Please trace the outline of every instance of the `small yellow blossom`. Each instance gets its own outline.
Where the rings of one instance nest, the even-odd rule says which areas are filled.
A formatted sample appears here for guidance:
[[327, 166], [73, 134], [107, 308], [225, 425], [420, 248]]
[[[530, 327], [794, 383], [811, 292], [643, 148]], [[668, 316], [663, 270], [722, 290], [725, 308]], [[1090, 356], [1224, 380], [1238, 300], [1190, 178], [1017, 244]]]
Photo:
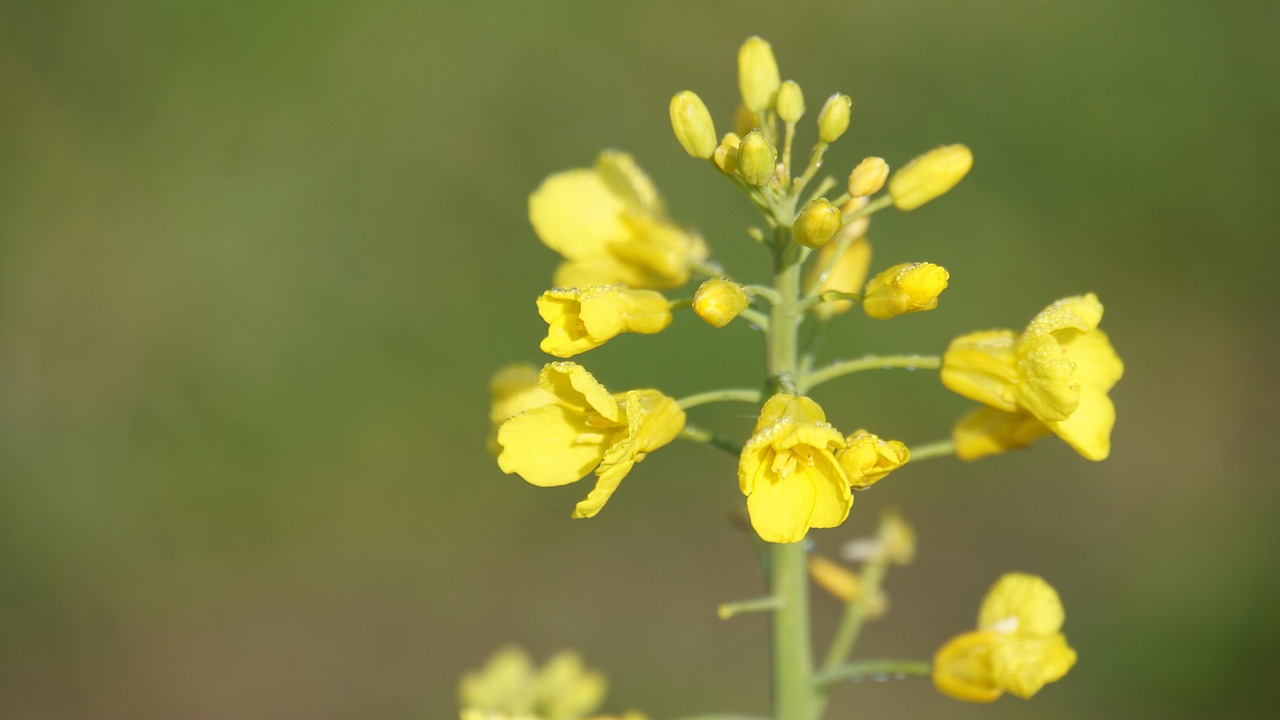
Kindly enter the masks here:
[[866, 287], [862, 305], [866, 314], [874, 319], [889, 319], [903, 314], [934, 309], [937, 305], [938, 297], [948, 284], [949, 274], [944, 268], [930, 263], [904, 263], [889, 268], [872, 279]]
[[941, 378], [946, 388], [991, 407], [1005, 415], [981, 411], [962, 420], [956, 429], [957, 453], [968, 460], [1025, 445], [1046, 434], [1034, 422], [1041, 423], [1087, 459], [1098, 461], [1109, 456], [1111, 431], [1115, 421], [1115, 408], [1107, 393], [1123, 375], [1123, 366], [1104, 332], [1098, 329], [1104, 308], [1093, 293], [1059, 300], [1037, 315], [1020, 335], [1009, 330], [995, 330], [972, 333], [953, 340], [943, 358]]
[[545, 292], [537, 299], [537, 308], [542, 319], [548, 323], [548, 336], [542, 340], [540, 347], [544, 352], [562, 358], [567, 358], [597, 347], [621, 333], [655, 334], [665, 329], [671, 322], [670, 302], [659, 293], [647, 290], [633, 290], [621, 287], [591, 285], [579, 290], [558, 289]]
[[719, 145], [712, 155], [712, 160], [721, 171], [728, 175], [733, 175], [737, 172], [738, 164], [738, 156], [741, 139], [736, 133], [726, 133], [721, 140]]
[[[818, 294], [827, 292], [856, 293], [863, 287], [870, 264], [872, 252], [871, 245], [865, 237], [860, 236], [847, 243], [841, 243], [840, 239], [850, 226], [846, 225], [832, 241], [820, 249], [807, 280], [807, 293]], [[854, 306], [850, 299], [819, 303], [812, 308], [813, 313], [824, 320], [845, 312]], [[833, 261], [833, 255], [838, 252], [840, 256]]]
[[909, 451], [904, 444], [897, 440], [886, 441], [864, 430], [859, 430], [846, 438], [846, 447], [836, 454], [836, 459], [848, 477], [851, 485], [855, 489], [864, 489], [870, 487], [893, 471], [905, 464], [909, 458]]
[[750, 37], [740, 48], [738, 57], [739, 85], [744, 107], [758, 115], [773, 107], [776, 95], [780, 86], [780, 73], [771, 47], [768, 42], [758, 37]]
[[688, 281], [690, 265], [704, 261], [708, 250], [700, 237], [668, 221], [661, 199], [651, 181], [627, 154], [615, 151], [601, 153], [594, 168], [569, 170], [549, 176], [529, 198], [529, 218], [541, 242], [567, 259], [556, 271], [554, 283], [561, 287], [620, 284], [636, 288], [674, 288]]
[[777, 152], [759, 130], [752, 130], [743, 137], [738, 148], [737, 168], [739, 176], [749, 185], [756, 187], [763, 187], [773, 179], [776, 173]]
[[953, 638], [936, 653], [933, 666], [933, 680], [939, 691], [956, 699], [973, 702], [992, 702], [1005, 692], [1028, 700], [1046, 684], [1062, 678], [1076, 662], [1076, 654], [1060, 631], [1064, 618], [1063, 608], [1055, 590], [1040, 577], [1012, 572], [1001, 577], [985, 597], [979, 614], [978, 629]]
[[914, 159], [895, 173], [888, 183], [889, 193], [898, 209], [906, 211], [913, 210], [946, 193], [962, 180], [972, 167], [972, 153], [966, 146], [958, 144], [936, 148]]
[[793, 237], [798, 244], [811, 248], [820, 248], [835, 237], [842, 225], [842, 212], [832, 205], [826, 197], [819, 197], [807, 203], [793, 222]]
[[546, 365], [540, 375], [539, 384], [556, 402], [522, 412], [500, 425], [497, 440], [502, 449], [497, 461], [503, 472], [517, 474], [532, 484], [544, 487], [560, 486], [577, 481], [595, 469], [597, 484], [586, 499], [576, 504], [574, 518], [592, 517], [598, 513], [635, 463], [642, 461], [647, 454], [671, 442], [683, 427], [686, 417], [675, 401], [655, 390], [634, 390], [612, 395], [584, 368], [572, 362], [557, 362]]
[[787, 80], [780, 85], [776, 101], [778, 117], [784, 122], [795, 123], [803, 116], [805, 109], [803, 93], [799, 85], [793, 81]]
[[502, 423], [520, 413], [528, 410], [555, 402], [555, 397], [543, 390], [538, 381], [540, 371], [533, 364], [518, 363], [505, 366], [494, 373], [490, 380], [491, 408], [490, 414], [491, 432], [486, 442], [489, 449], [495, 456], [501, 451], [497, 443], [497, 429]]
[[879, 191], [884, 185], [889, 173], [889, 167], [883, 158], [875, 157], [868, 157], [863, 160], [851, 171], [847, 184], [847, 188], [851, 197], [858, 198], [869, 196]]
[[817, 120], [820, 142], [831, 144], [842, 136], [850, 124], [851, 97], [841, 94], [834, 94], [827, 100], [820, 112]]
[[602, 704], [606, 691], [605, 679], [599, 672], [587, 670], [577, 653], [564, 651], [555, 655], [540, 669], [535, 669], [527, 653], [516, 647], [507, 647], [497, 651], [482, 670], [464, 676], [458, 688], [463, 720], [579, 720], [593, 712]]
[[717, 145], [716, 134], [711, 116], [702, 100], [692, 91], [683, 91], [673, 97], [670, 104], [669, 113], [674, 132], [683, 149], [692, 157], [706, 159], [711, 157]]
[[862, 593], [862, 584], [858, 575], [851, 569], [820, 554], [814, 554], [809, 557], [808, 564], [809, 574], [815, 583], [827, 592], [843, 602], [848, 603], [858, 600]]
[[693, 309], [698, 316], [713, 327], [723, 328], [750, 305], [744, 286], [722, 278], [712, 278], [702, 283], [694, 294]]
[[821, 408], [808, 397], [778, 394], [770, 398], [763, 407], [753, 434], [742, 450], [739, 466], [740, 489], [746, 496], [752, 526], [761, 538], [769, 542], [789, 543], [801, 541], [810, 528], [834, 527], [845, 521], [853, 501], [847, 476], [835, 459], [834, 452], [844, 448], [844, 437], [828, 423]]

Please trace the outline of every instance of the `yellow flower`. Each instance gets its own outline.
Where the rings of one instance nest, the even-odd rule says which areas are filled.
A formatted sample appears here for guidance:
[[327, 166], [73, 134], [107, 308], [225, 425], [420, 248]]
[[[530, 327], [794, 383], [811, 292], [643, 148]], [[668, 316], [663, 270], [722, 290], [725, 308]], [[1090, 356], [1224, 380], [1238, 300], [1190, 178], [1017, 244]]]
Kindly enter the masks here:
[[992, 702], [1005, 692], [1027, 700], [1046, 684], [1062, 678], [1074, 664], [1077, 656], [1060, 631], [1065, 616], [1057, 592], [1040, 577], [1011, 572], [1000, 578], [985, 597], [979, 614], [978, 629], [953, 638], [936, 653], [933, 666], [933, 680], [939, 691], [956, 699], [974, 702]]
[[866, 287], [863, 302], [864, 311], [870, 317], [877, 319], [890, 319], [903, 314], [934, 309], [937, 305], [938, 297], [948, 284], [949, 274], [944, 268], [930, 263], [903, 263], [885, 270], [870, 281]]
[[954, 339], [944, 356], [941, 377], [946, 387], [968, 398], [981, 402], [1002, 413], [981, 410], [960, 421], [955, 432], [958, 456], [969, 459], [1019, 447], [1047, 434], [1037, 423], [1063, 439], [1083, 457], [1097, 461], [1109, 456], [1110, 433], [1115, 421], [1114, 405], [1107, 394], [1123, 374], [1123, 365], [1099, 325], [1104, 308], [1092, 293], [1058, 300], [1036, 316], [1020, 335], [1008, 330], [981, 331]]
[[508, 474], [516, 473], [535, 486], [552, 487], [575, 482], [595, 469], [597, 484], [586, 499], [576, 504], [574, 518], [592, 517], [598, 513], [635, 463], [642, 461], [647, 454], [671, 442], [683, 427], [686, 417], [672, 399], [655, 390], [634, 390], [612, 395], [584, 368], [570, 361], [546, 364], [538, 378], [541, 388], [555, 398], [553, 403], [533, 408], [506, 420], [498, 430], [499, 467]]
[[706, 260], [707, 248], [700, 237], [668, 221], [660, 196], [649, 179], [628, 154], [615, 151], [602, 152], [593, 168], [564, 171], [548, 177], [529, 198], [529, 218], [540, 241], [566, 258], [556, 271], [554, 283], [561, 287], [582, 287], [595, 284], [621, 284], [636, 288], [673, 288], [687, 283], [690, 264]]
[[836, 459], [847, 475], [853, 489], [864, 489], [871, 486], [907, 462], [909, 458], [909, 451], [903, 443], [895, 440], [885, 441], [865, 430], [859, 430], [846, 438], [846, 447], [836, 454]]
[[518, 647], [507, 647], [497, 651], [482, 670], [465, 675], [458, 688], [463, 720], [578, 720], [590, 714], [602, 704], [606, 691], [605, 679], [599, 672], [587, 670], [576, 653], [566, 650], [555, 655], [540, 669], [535, 669], [527, 653]]
[[740, 490], [748, 497], [747, 505], [752, 525], [760, 537], [768, 542], [789, 543], [801, 541], [810, 527], [824, 528], [837, 526], [846, 519], [853, 501], [847, 476], [835, 459], [834, 452], [845, 447], [842, 435], [826, 421], [823, 411], [814, 401], [806, 397], [776, 394], [765, 403], [752, 436], [742, 450], [739, 467]]
[[545, 292], [537, 301], [538, 313], [548, 324], [548, 334], [539, 345], [543, 352], [563, 358], [567, 358], [599, 346], [620, 333], [656, 334], [666, 328], [671, 322], [670, 302], [659, 293], [647, 290], [635, 290], [619, 287], [590, 285], [580, 290], [557, 289]]
[[494, 373], [490, 380], [491, 406], [490, 418], [491, 432], [486, 442], [488, 448], [495, 456], [501, 451], [497, 443], [497, 429], [502, 423], [520, 413], [528, 410], [555, 402], [555, 398], [540, 387], [538, 380], [540, 371], [534, 366], [525, 362], [504, 366]]

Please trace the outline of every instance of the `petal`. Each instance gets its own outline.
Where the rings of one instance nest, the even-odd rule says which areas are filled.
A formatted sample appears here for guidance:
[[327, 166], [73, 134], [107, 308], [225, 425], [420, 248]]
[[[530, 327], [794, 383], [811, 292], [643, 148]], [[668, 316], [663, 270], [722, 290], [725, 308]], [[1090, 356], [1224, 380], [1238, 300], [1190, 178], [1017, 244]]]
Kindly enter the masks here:
[[994, 644], [990, 655], [992, 675], [997, 684], [1013, 695], [1028, 700], [1047, 683], [1061, 679], [1075, 664], [1077, 657], [1076, 652], [1068, 646], [1064, 636], [1059, 633], [1048, 637], [1014, 637]]
[[1096, 295], [1090, 293], [1085, 295], [1065, 298], [1055, 302], [1039, 313], [1028, 325], [1023, 335], [1027, 337], [1036, 337], [1049, 334], [1061, 335], [1064, 340], [1073, 332], [1087, 332], [1096, 329], [1103, 315], [1103, 308]]
[[[519, 475], [532, 484], [547, 487], [571, 483], [585, 476], [603, 459], [606, 447], [601, 429], [588, 426], [586, 417], [560, 405], [549, 405], [530, 410], [504, 422], [499, 429], [497, 440], [502, 449], [498, 459], [499, 467], [506, 473]], [[591, 439], [595, 442], [581, 442], [585, 438]]]
[[809, 526], [817, 528], [829, 528], [838, 526], [844, 522], [850, 511], [853, 499], [848, 478], [830, 452], [814, 452], [814, 466], [797, 473], [809, 476], [808, 482], [816, 489], [814, 508], [809, 520]]
[[621, 410], [612, 395], [583, 367], [573, 362], [553, 362], [544, 366], [540, 376], [540, 385], [548, 392], [554, 395], [560, 403], [583, 415], [596, 414], [620, 427], [625, 419]]
[[1002, 576], [987, 593], [980, 610], [978, 624], [980, 629], [1015, 633], [1021, 636], [1045, 637], [1055, 634], [1060, 630], [1064, 620], [1064, 611], [1057, 592], [1044, 580], [1037, 576], [1021, 573], [1009, 573]]
[[1100, 461], [1109, 457], [1110, 445], [1110, 434], [1116, 419], [1114, 405], [1106, 393], [1093, 387], [1082, 388], [1079, 406], [1069, 418], [1060, 422], [1047, 423], [1049, 428], [1082, 456], [1093, 461]]
[[587, 497], [576, 505], [573, 515], [575, 519], [594, 517], [604, 506], [637, 461], [636, 444], [633, 436], [625, 436], [609, 448], [603, 458], [597, 471], [597, 483]]
[[1059, 421], [1068, 418], [1077, 408], [1080, 396], [1080, 386], [1072, 379], [1075, 367], [1055, 337], [1051, 335], [1020, 339], [1017, 348], [1017, 368], [1019, 379], [1016, 389], [1017, 403], [1044, 422]]
[[665, 211], [662, 199], [655, 185], [645, 172], [637, 165], [630, 154], [614, 150], [608, 150], [600, 152], [595, 164], [595, 170], [611, 192], [627, 206], [658, 216], [664, 215]]
[[522, 412], [555, 402], [555, 397], [544, 391], [538, 383], [539, 370], [531, 364], [523, 363], [504, 366], [494, 373], [490, 381], [490, 389], [492, 400], [490, 418], [493, 423], [500, 423]]
[[582, 304], [577, 291], [569, 290], [554, 290], [543, 293], [537, 300], [537, 308], [542, 319], [548, 323], [548, 334], [540, 343], [540, 349], [544, 352], [562, 358], [567, 358], [599, 346], [602, 342], [593, 337], [584, 324], [581, 317]]
[[992, 642], [997, 638], [995, 633], [978, 631], [965, 633], [953, 638], [936, 652], [933, 663], [933, 682], [939, 691], [955, 699], [970, 702], [994, 702], [1003, 692], [992, 676], [989, 655]]
[[655, 390], [637, 390], [628, 392], [626, 402], [629, 418], [632, 405], [638, 403], [643, 410], [638, 426], [634, 431], [636, 438], [638, 452], [643, 455], [662, 447], [674, 440], [683, 428], [686, 421], [685, 413], [680, 409], [675, 400]]
[[944, 386], [960, 395], [1002, 410], [1011, 412], [1017, 409], [1014, 388], [1018, 380], [1013, 350], [1015, 337], [1011, 330], [992, 330], [972, 333], [953, 339], [944, 355], [940, 376]]
[[586, 287], [592, 285], [632, 284], [633, 275], [622, 262], [611, 256], [602, 256], [597, 258], [564, 262], [558, 266], [553, 277], [554, 284], [559, 287], [571, 288]]
[[750, 496], [757, 485], [763, 481], [763, 475], [771, 466], [775, 455], [768, 438], [755, 435], [745, 444], [740, 456], [738, 471], [740, 490], [744, 495]]
[[1112, 347], [1106, 334], [1100, 330], [1081, 334], [1062, 344], [1068, 356], [1075, 364], [1074, 380], [1083, 387], [1091, 387], [1099, 389], [1104, 392], [1109, 391], [1122, 376], [1124, 368], [1122, 362]]
[[1050, 428], [1026, 411], [1006, 412], [984, 406], [962, 418], [954, 427], [952, 436], [957, 457], [966, 462], [1024, 447], [1039, 439], [1052, 434]]
[[544, 244], [571, 260], [582, 260], [601, 257], [606, 254], [606, 244], [629, 236], [620, 216], [625, 209], [624, 203], [611, 192], [597, 172], [587, 169], [576, 169], [549, 176], [529, 198], [529, 218], [537, 235]]
[[784, 479], [764, 465], [765, 470], [756, 479], [753, 490], [747, 501], [748, 510], [753, 528], [764, 541], [778, 543], [793, 543], [803, 539], [809, 527], [809, 522], [814, 510], [816, 491], [812, 480], [802, 473], [794, 473]]

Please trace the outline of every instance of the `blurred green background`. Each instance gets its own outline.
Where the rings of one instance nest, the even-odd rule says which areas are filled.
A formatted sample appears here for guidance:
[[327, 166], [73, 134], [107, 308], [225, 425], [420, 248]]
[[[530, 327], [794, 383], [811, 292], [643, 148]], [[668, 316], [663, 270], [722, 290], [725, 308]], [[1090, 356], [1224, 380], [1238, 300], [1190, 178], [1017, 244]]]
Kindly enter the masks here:
[[[612, 677], [610, 709], [642, 708], [657, 720], [714, 709], [763, 713], [767, 699], [764, 619], [716, 620], [715, 604], [762, 593], [749, 545], [728, 520], [742, 506], [731, 458], [681, 443], [647, 459], [595, 521], [568, 520], [587, 484], [546, 491], [500, 473], [486, 451], [488, 373], [508, 360], [542, 362], [534, 303], [557, 261], [527, 227], [525, 197], [547, 173], [586, 164], [605, 146], [629, 149], [661, 185], [676, 219], [698, 225], [736, 275], [765, 268], [742, 230], [754, 215], [727, 183], [683, 154], [667, 127], [667, 99], [681, 88], [700, 92], [724, 128], [736, 98], [735, 49], [751, 33], [765, 36], [814, 109], [835, 90], [854, 96], [853, 129], [828, 157], [836, 175], [869, 153], [898, 164], [944, 141], [970, 144], [976, 169], [953, 194], [912, 214], [886, 213], [872, 224], [878, 266], [927, 258], [954, 276], [939, 311], [881, 324], [849, 314], [827, 347], [831, 355], [938, 350], [962, 331], [1022, 324], [1054, 298], [1095, 290], [1108, 307], [1104, 326], [1127, 364], [1111, 460], [1091, 465], [1056, 441], [973, 465], [941, 460], [906, 469], [859, 498], [846, 527], [814, 534], [823, 550], [871, 529], [881, 508], [898, 506], [918, 525], [920, 561], [888, 578], [893, 612], [865, 632], [859, 656], [921, 657], [972, 624], [982, 592], [1007, 569], [1041, 573], [1062, 592], [1079, 666], [1029, 704], [959, 705], [920, 680], [842, 687], [832, 717], [1253, 718], [1275, 709], [1276, 644], [1280, 643], [1276, 465], [1276, 260], [1280, 5], [1270, 2], [1102, 1], [853, 3], [522, 3], [7, 0], [0, 2], [0, 716], [7, 718], [453, 718], [455, 679], [507, 641], [543, 656], [570, 645]], [[760, 338], [739, 325], [715, 332], [687, 316], [656, 338], [625, 337], [582, 358], [609, 388], [655, 386], [674, 394], [759, 382]], [[835, 423], [919, 443], [939, 438], [970, 404], [943, 391], [931, 372], [843, 378], [817, 393]], [[750, 428], [749, 409], [697, 409], [695, 419], [741, 438]], [[838, 608], [817, 597], [817, 632], [830, 633]]]

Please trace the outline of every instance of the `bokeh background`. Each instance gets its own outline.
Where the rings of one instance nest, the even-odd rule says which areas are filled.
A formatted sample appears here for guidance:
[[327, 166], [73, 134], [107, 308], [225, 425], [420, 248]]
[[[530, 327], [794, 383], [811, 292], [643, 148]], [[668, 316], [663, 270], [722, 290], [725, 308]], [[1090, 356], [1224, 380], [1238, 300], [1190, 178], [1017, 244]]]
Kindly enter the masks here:
[[[750, 546], [729, 520], [742, 506], [730, 457], [678, 444], [647, 459], [597, 520], [568, 520], [585, 484], [547, 491], [500, 473], [486, 451], [488, 373], [507, 361], [542, 362], [534, 302], [556, 262], [527, 225], [525, 197], [549, 172], [587, 164], [605, 146], [631, 150], [663, 188], [675, 217], [700, 228], [736, 275], [759, 277], [766, 265], [742, 232], [753, 213], [727, 183], [682, 153], [667, 127], [667, 99], [681, 88], [699, 91], [724, 127], [736, 98], [735, 49], [748, 34], [764, 34], [815, 110], [830, 92], [854, 96], [853, 129], [828, 157], [836, 175], [870, 153], [897, 165], [940, 142], [967, 142], [977, 155], [974, 172], [953, 194], [912, 214], [884, 213], [872, 225], [878, 267], [923, 258], [948, 266], [954, 279], [938, 311], [881, 324], [850, 314], [826, 347], [830, 355], [941, 350], [950, 337], [977, 328], [1021, 325], [1054, 298], [1094, 290], [1108, 306], [1104, 325], [1127, 364], [1111, 460], [1091, 465], [1056, 442], [973, 465], [943, 459], [907, 468], [859, 498], [846, 527], [814, 534], [824, 551], [872, 528], [880, 509], [898, 506], [918, 525], [920, 560], [888, 578], [893, 612], [865, 632], [859, 656], [928, 657], [945, 638], [970, 626], [985, 588], [1007, 569], [1041, 573], [1061, 590], [1079, 666], [1028, 705], [1014, 698], [976, 708], [945, 699], [922, 680], [842, 687], [832, 717], [1248, 718], [1274, 711], [1280, 618], [1276, 311], [1280, 6], [1270, 2], [1102, 1], [857, 3], [527, 3], [6, 0], [0, 3], [0, 718], [455, 718], [454, 682], [504, 642], [521, 643], [539, 657], [572, 646], [612, 677], [610, 709], [643, 708], [657, 720], [716, 709], [765, 713], [767, 696], [764, 619], [716, 620], [715, 604], [762, 593]], [[674, 394], [759, 382], [760, 339], [743, 326], [716, 332], [686, 315], [660, 337], [625, 337], [582, 358], [610, 388], [655, 386]], [[843, 378], [817, 393], [836, 423], [918, 443], [938, 439], [970, 404], [943, 391], [931, 372]], [[695, 410], [697, 422], [744, 437], [750, 409]], [[830, 633], [838, 608], [817, 597], [817, 632]]]

